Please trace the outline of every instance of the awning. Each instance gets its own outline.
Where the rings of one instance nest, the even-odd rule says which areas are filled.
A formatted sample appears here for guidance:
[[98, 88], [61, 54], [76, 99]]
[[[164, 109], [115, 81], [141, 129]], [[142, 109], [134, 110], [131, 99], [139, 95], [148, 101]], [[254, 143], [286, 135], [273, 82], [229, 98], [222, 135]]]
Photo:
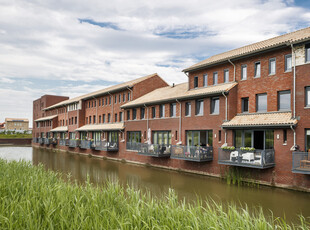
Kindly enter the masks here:
[[124, 123], [107, 123], [109, 124], [86, 125], [83, 126], [75, 130], [76, 131], [101, 131], [118, 130], [123, 130], [124, 128]]
[[42, 121], [51, 120], [59, 115], [53, 115], [51, 116], [43, 117], [35, 120], [35, 122]]
[[68, 131], [68, 127], [66, 126], [59, 126], [61, 127], [57, 127], [55, 128], [50, 130], [50, 132], [67, 132]]
[[231, 120], [223, 123], [222, 127], [227, 129], [232, 128], [230, 129], [247, 128], [258, 128], [262, 127], [269, 128], [278, 128], [294, 126], [298, 123], [297, 119], [292, 119], [292, 114], [289, 112], [275, 112], [273, 113], [266, 113], [244, 114], [239, 114], [236, 116]]

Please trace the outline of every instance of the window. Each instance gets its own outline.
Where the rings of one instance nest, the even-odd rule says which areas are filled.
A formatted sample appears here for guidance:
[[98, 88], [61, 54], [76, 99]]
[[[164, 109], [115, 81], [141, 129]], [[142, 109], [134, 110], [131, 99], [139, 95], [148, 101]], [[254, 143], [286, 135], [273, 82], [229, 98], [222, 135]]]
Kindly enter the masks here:
[[283, 144], [286, 144], [287, 142], [287, 131], [285, 128], [283, 131]]
[[88, 105], [89, 103], [88, 108], [92, 107], [90, 105], [90, 100], [89, 102]]
[[91, 121], [91, 116], [89, 116], [89, 124], [93, 123]]
[[77, 117], [75, 117], [75, 124], [77, 124]]
[[130, 120], [130, 110], [127, 110], [127, 120]]
[[266, 93], [264, 94], [257, 94], [256, 97], [256, 111], [259, 112], [266, 112], [267, 110], [267, 95]]
[[290, 54], [286, 55], [285, 56], [285, 71], [288, 72], [292, 70], [292, 55]]
[[229, 81], [229, 70], [224, 70], [224, 83], [230, 82]]
[[191, 116], [191, 103], [190, 102], [186, 102], [185, 107], [185, 116]]
[[310, 86], [309, 86], [305, 88], [305, 97], [306, 95], [305, 102], [306, 102], [305, 105], [306, 107], [310, 107]]
[[270, 60], [269, 58], [269, 75], [274, 75], [276, 72], [276, 59], [275, 58], [271, 58]]
[[170, 103], [170, 117], [175, 117], [176, 115], [176, 103], [172, 103], [171, 105]]
[[212, 98], [211, 101], [211, 114], [219, 114], [219, 98]]
[[306, 44], [305, 47], [305, 54], [306, 62], [310, 62], [310, 44]]
[[91, 107], [95, 106], [94, 105], [93, 101], [94, 102], [93, 100], [91, 103]]
[[115, 121], [113, 122], [117, 122], [117, 113], [115, 113]]
[[196, 109], [195, 114], [198, 115], [203, 115], [203, 100], [196, 100]]
[[156, 107], [152, 107], [152, 118], [155, 118], [156, 116]]
[[127, 101], [130, 101], [130, 92], [128, 92], [127, 99]]
[[198, 146], [198, 145], [202, 147], [212, 146], [213, 144], [213, 131], [211, 130], [202, 130], [200, 131], [186, 131], [186, 145], [189, 146]]
[[119, 115], [119, 121], [122, 122], [123, 120], [123, 112], [120, 112]]
[[99, 115], [99, 123], [101, 123], [101, 115]]
[[254, 75], [255, 78], [259, 78], [261, 74], [261, 63], [260, 62], [256, 62], [254, 65], [254, 69], [255, 67], [254, 72], [255, 70]]
[[111, 115], [112, 114], [108, 113], [108, 123], [112, 122], [111, 121]]
[[219, 73], [215, 72], [213, 74], [213, 85], [217, 85], [218, 83], [218, 74]]
[[94, 107], [96, 107], [96, 101], [94, 101]]
[[108, 105], [108, 98], [105, 99], [105, 104]]
[[102, 98], [102, 106], [104, 106], [104, 98]]
[[209, 75], [205, 74], [203, 76], [203, 86], [205, 86], [205, 88], [208, 84], [208, 76]]
[[126, 100], [126, 96], [124, 92], [123, 94], [123, 102], [127, 101]]
[[169, 131], [153, 131], [152, 134], [152, 139], [154, 144], [165, 145], [171, 145], [171, 132]]
[[242, 100], [242, 106], [241, 104], [242, 108], [242, 113], [246, 113], [249, 112], [249, 98], [248, 97], [240, 99]]
[[247, 65], [242, 65], [241, 68], [241, 80], [246, 80], [247, 78]]
[[290, 104], [291, 106], [291, 95], [290, 90], [286, 90], [288, 91], [282, 91], [278, 92], [278, 110], [289, 110], [291, 109]]
[[93, 122], [95, 125], [96, 121], [96, 117], [97, 116], [93, 115]]
[[117, 95], [115, 95], [115, 98], [114, 103], [117, 104]]
[[101, 100], [99, 98], [98, 102], [98, 106], [101, 106]]
[[104, 114], [102, 115], [103, 119], [102, 117], [103, 123], [105, 123], [105, 119], [106, 115]]
[[165, 117], [165, 105], [160, 105], [159, 108], [159, 114], [160, 112], [159, 117], [161, 118]]
[[305, 148], [306, 152], [309, 152], [310, 148], [310, 129], [305, 129], [305, 136], [306, 134], [305, 141]]
[[194, 88], [197, 88], [198, 86], [198, 76], [195, 76], [194, 79]]
[[132, 108], [132, 115], [133, 113], [132, 118], [134, 120], [136, 120], [136, 116], [137, 114], [136, 113], [137, 111], [135, 107], [133, 110]]
[[109, 98], [109, 105], [111, 105], [111, 95]]
[[145, 119], [145, 108], [143, 107], [141, 107], [140, 112], [140, 119]]
[[121, 94], [119, 94], [119, 103], [121, 103]]
[[140, 146], [136, 143], [141, 143], [141, 132], [139, 131], [128, 131], [127, 134], [127, 142], [126, 149], [133, 150], [137, 150], [139, 147]]
[[222, 134], [221, 136], [221, 130], [219, 130], [218, 133], [218, 141], [221, 142], [221, 138]]

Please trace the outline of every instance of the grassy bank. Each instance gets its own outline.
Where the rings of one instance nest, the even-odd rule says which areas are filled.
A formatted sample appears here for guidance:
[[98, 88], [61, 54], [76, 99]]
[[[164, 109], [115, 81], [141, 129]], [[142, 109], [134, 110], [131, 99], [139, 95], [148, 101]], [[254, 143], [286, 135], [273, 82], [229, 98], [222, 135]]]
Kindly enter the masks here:
[[232, 205], [225, 211], [223, 206], [210, 201], [203, 207], [200, 200], [195, 205], [191, 204], [179, 203], [174, 191], [168, 193], [165, 199], [155, 199], [148, 195], [129, 188], [124, 190], [120, 185], [109, 183], [104, 187], [95, 187], [87, 183], [83, 187], [65, 182], [55, 173], [51, 171], [46, 172], [42, 167], [37, 167], [25, 162], [7, 162], [0, 159], [0, 229], [233, 229], [308, 229], [303, 216], [298, 226], [290, 226], [280, 219], [271, 218], [267, 220], [260, 210], [252, 215], [245, 209], [239, 209]]
[[6, 134], [4, 133], [0, 133], [0, 139], [11, 139], [26, 138], [32, 138], [32, 134], [15, 133], [10, 133]]

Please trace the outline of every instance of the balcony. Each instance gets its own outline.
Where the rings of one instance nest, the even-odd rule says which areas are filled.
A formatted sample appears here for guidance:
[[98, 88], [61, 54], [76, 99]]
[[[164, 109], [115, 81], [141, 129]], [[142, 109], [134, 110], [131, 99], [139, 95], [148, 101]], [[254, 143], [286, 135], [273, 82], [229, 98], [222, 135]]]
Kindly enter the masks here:
[[310, 174], [310, 152], [293, 152], [293, 164], [292, 171], [293, 173]]
[[85, 140], [81, 140], [80, 143], [80, 148], [83, 149], [94, 149], [95, 147], [94, 143], [92, 142], [94, 141]]
[[165, 146], [167, 145], [151, 144], [140, 144], [140, 147], [137, 154], [142, 155], [156, 157], [170, 157], [171, 153], [171, 146], [169, 145]]
[[274, 157], [275, 153], [273, 149], [260, 150], [250, 151], [243, 151], [239, 149], [232, 150], [228, 150], [220, 148], [219, 147], [218, 159], [218, 163], [220, 164], [236, 166], [253, 168], [257, 168], [261, 169], [270, 168], [275, 166], [275, 159]]
[[38, 138], [33, 138], [32, 143], [38, 143]]
[[44, 144], [44, 138], [38, 138], [38, 143], [42, 145]]
[[79, 147], [80, 143], [80, 140], [70, 139], [68, 143], [68, 145], [70, 148], [74, 148]]
[[126, 145], [126, 149], [128, 150], [139, 151], [140, 147], [141, 147], [141, 143], [133, 142], [127, 142]]
[[212, 161], [213, 159], [213, 147], [208, 147], [188, 146], [172, 146], [171, 151], [171, 158], [176, 159], [184, 160], [189, 161], [201, 162]]
[[50, 138], [44, 138], [44, 144], [46, 145], [50, 145], [52, 143], [52, 139]]
[[66, 146], [66, 140], [64, 139], [59, 139], [59, 145], [62, 146]]
[[95, 150], [104, 151], [117, 151], [119, 150], [118, 143], [114, 142], [100, 141], [95, 143]]

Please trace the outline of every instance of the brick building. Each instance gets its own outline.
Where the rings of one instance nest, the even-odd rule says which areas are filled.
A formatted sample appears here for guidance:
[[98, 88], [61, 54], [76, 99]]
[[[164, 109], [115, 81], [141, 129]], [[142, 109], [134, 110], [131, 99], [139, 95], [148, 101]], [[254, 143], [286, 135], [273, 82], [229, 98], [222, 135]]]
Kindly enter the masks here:
[[[188, 82], [170, 86], [156, 74], [118, 85], [42, 108], [33, 112], [43, 115], [35, 119], [34, 137], [53, 137], [59, 141], [50, 147], [102, 156], [122, 159], [151, 164], [155, 166], [186, 170], [210, 175], [223, 176], [230, 167], [237, 167], [244, 176], [266, 184], [296, 188], [310, 191], [310, 117], [310, 28], [307, 28], [216, 55], [183, 70], [188, 75]], [[43, 132], [37, 127], [46, 120], [49, 125]]]
[[29, 129], [29, 120], [25, 118], [5, 118], [5, 126], [4, 124], [5, 130], [8, 130], [13, 131], [17, 130], [24, 131], [28, 131]]

